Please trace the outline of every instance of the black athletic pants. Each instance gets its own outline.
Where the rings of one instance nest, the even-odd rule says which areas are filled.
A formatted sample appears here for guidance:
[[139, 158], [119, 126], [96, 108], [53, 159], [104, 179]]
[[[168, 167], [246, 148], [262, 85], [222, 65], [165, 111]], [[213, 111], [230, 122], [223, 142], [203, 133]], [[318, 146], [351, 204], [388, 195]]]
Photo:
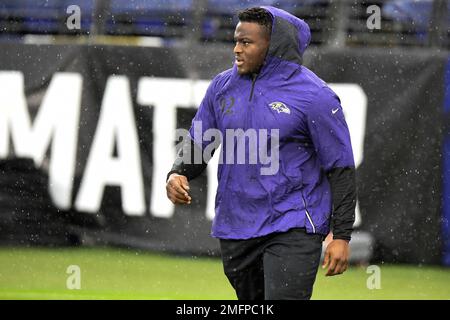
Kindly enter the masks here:
[[265, 300], [310, 299], [319, 265], [324, 236], [316, 234], [307, 234], [303, 228], [296, 228], [282, 233], [274, 233], [266, 236], [244, 240], [227, 240], [221, 239], [220, 242], [224, 271], [235, 291], [239, 300]]

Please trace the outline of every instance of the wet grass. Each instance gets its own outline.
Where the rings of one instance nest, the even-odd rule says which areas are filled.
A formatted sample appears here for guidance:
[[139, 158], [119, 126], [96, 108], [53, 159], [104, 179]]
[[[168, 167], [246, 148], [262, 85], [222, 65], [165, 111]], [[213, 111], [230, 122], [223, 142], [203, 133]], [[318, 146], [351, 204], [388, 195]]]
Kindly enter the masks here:
[[[235, 299], [234, 293], [222, 271], [221, 260], [212, 258], [201, 258], [179, 257], [154, 253], [106, 248], [67, 248], [61, 249], [39, 248], [0, 248], [0, 299]], [[380, 265], [380, 289], [368, 289], [367, 283], [376, 284], [369, 279], [373, 275], [366, 272], [366, 267], [353, 266], [343, 275], [335, 277], [325, 277], [323, 269], [319, 271], [314, 290], [313, 299], [450, 299], [450, 268], [432, 267], [422, 267], [399, 265]], [[80, 267], [80, 289], [67, 289], [67, 282], [73, 275], [66, 272], [71, 264]]]

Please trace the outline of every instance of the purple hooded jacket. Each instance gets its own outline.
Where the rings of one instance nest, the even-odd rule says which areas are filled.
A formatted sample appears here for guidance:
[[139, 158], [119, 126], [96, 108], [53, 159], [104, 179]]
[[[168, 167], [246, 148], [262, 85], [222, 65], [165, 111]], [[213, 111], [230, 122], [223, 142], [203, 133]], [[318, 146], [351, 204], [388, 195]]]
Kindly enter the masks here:
[[[213, 222], [212, 236], [223, 239], [246, 239], [284, 231], [297, 227], [305, 228], [308, 233], [328, 234], [330, 230], [330, 217], [332, 210], [332, 198], [330, 184], [325, 174], [334, 168], [354, 167], [354, 162], [349, 132], [339, 99], [326, 83], [301, 64], [302, 56], [310, 41], [310, 27], [302, 20], [282, 10], [272, 7], [262, 7], [272, 14], [273, 22], [270, 46], [265, 62], [256, 79], [246, 75], [239, 75], [236, 66], [217, 75], [211, 83], [190, 128], [191, 139], [204, 149], [208, 143], [199, 139], [195, 131], [200, 129], [202, 133], [211, 128], [219, 129], [225, 138], [225, 129], [279, 129], [279, 169], [275, 174], [261, 175], [261, 168], [267, 166], [260, 163], [233, 164], [221, 163], [218, 170], [218, 185], [215, 207], [216, 214]], [[222, 141], [222, 155], [231, 151], [227, 145], [226, 141]], [[268, 144], [272, 143], [268, 134]]]

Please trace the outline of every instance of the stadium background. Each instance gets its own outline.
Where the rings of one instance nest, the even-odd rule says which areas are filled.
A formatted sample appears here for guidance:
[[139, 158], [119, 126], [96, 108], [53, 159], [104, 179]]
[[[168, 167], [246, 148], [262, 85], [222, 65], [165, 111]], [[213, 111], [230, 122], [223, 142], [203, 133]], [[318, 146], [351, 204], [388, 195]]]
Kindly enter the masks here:
[[[221, 269], [216, 240], [209, 237], [215, 182], [214, 163], [192, 184], [193, 206], [174, 208], [165, 197], [164, 180], [175, 154], [175, 128], [188, 128], [209, 81], [217, 73], [230, 67], [233, 61], [232, 42], [237, 10], [256, 5], [276, 5], [306, 20], [312, 29], [312, 41], [303, 63], [332, 85], [341, 98], [350, 128], [358, 170], [358, 210], [355, 235], [351, 243], [353, 267], [343, 277], [327, 280], [319, 272], [315, 298], [366, 298], [370, 299], [423, 298], [450, 298], [450, 262], [450, 146], [449, 123], [450, 98], [449, 29], [449, 1], [333, 1], [329, 0], [241, 1], [189, 0], [179, 1], [17, 1], [1, 0], [0, 6], [0, 217], [0, 298], [90, 298], [211, 299], [234, 298]], [[81, 290], [69, 290], [67, 286], [67, 268], [72, 265], [81, 267]], [[382, 289], [371, 290], [367, 282], [369, 264], [380, 266]], [[372, 4], [380, 8], [381, 29], [370, 29], [368, 20], [375, 11], [367, 11]]]

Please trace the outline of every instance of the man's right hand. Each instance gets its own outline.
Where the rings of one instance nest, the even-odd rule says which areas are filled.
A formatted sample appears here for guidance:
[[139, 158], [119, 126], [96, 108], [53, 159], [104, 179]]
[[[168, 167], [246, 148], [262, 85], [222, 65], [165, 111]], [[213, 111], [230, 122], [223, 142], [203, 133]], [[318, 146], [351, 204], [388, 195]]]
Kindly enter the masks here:
[[192, 200], [188, 193], [189, 189], [189, 184], [186, 176], [180, 175], [176, 173], [172, 173], [169, 177], [166, 185], [167, 197], [175, 204], [190, 204]]

